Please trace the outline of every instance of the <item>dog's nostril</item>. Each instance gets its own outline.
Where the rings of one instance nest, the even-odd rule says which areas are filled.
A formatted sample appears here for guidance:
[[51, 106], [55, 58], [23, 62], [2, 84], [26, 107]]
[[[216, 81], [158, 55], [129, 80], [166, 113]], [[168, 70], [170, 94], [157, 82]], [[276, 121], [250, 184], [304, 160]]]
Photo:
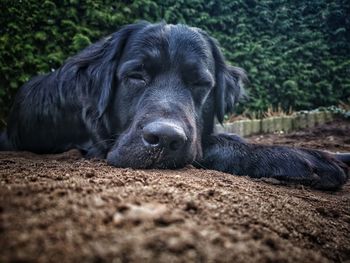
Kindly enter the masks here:
[[158, 145], [159, 143], [159, 137], [156, 135], [148, 132], [144, 132], [143, 137], [146, 142], [152, 145]]

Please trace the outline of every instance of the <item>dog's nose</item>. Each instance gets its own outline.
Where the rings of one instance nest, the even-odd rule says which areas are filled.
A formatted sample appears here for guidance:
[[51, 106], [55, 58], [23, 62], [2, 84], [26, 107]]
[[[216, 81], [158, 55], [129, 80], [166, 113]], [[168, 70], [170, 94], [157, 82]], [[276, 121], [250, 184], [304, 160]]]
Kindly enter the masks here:
[[185, 134], [184, 129], [177, 125], [169, 122], [153, 122], [143, 127], [143, 135], [142, 133], [144, 143], [146, 146], [161, 147], [172, 151], [176, 151], [180, 149], [186, 142], [187, 138]]

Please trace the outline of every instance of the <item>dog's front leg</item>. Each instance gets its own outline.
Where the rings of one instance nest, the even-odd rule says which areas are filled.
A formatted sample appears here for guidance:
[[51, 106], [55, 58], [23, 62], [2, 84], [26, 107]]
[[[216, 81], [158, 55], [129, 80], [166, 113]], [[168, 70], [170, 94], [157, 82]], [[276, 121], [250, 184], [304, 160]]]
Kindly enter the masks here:
[[98, 117], [94, 110], [94, 114], [84, 114], [83, 117], [88, 134], [89, 134], [90, 140], [84, 144], [80, 145], [80, 149], [84, 155], [84, 157], [90, 159], [90, 158], [105, 159], [108, 151], [114, 141], [110, 136], [109, 130], [103, 117]]
[[220, 134], [211, 136], [205, 143], [203, 149], [203, 158], [200, 162], [200, 165], [207, 168], [238, 175], [247, 175], [254, 178], [271, 177], [286, 181], [309, 185], [315, 188], [332, 190], [340, 188], [347, 180], [349, 176], [349, 167], [344, 163], [336, 159], [335, 155], [320, 151], [307, 149], [282, 146], [270, 146], [253, 144], [249, 144], [236, 135]]

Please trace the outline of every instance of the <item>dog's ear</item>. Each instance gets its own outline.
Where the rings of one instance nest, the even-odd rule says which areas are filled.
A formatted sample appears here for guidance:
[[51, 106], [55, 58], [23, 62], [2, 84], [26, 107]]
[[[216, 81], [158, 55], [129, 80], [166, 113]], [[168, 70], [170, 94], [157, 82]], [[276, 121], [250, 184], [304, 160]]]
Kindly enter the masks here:
[[218, 121], [222, 123], [224, 119], [224, 115], [232, 112], [234, 108], [234, 104], [240, 100], [244, 95], [244, 84], [248, 82], [247, 76], [244, 70], [238, 67], [231, 66], [226, 63], [224, 57], [219, 48], [219, 46], [216, 40], [210, 37], [208, 37], [212, 52], [215, 63], [215, 83], [216, 81], [215, 90], [215, 110]]
[[103, 115], [112, 99], [115, 91], [116, 79], [116, 70], [126, 44], [130, 36], [146, 27], [150, 23], [144, 22], [139, 22], [139, 23], [128, 25], [122, 28], [118, 31], [110, 36], [96, 43], [91, 45], [75, 56], [70, 59], [61, 70], [65, 72], [72, 70], [75, 74], [76, 85], [80, 87], [84, 94], [88, 94], [88, 97], [96, 99], [97, 112], [99, 118]]

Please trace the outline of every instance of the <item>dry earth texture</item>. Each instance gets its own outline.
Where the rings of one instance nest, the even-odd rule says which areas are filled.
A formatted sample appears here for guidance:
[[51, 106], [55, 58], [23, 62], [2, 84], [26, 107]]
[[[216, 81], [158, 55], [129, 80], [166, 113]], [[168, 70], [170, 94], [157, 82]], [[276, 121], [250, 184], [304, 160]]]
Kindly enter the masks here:
[[[196, 169], [190, 166], [179, 170], [137, 170], [112, 168], [102, 161], [82, 159], [78, 152], [71, 151], [60, 155], [37, 155], [29, 153], [0, 153], [0, 262], [263, 262], [350, 262], [350, 182], [339, 192], [322, 192], [299, 186], [286, 185], [274, 180], [254, 180], [247, 177], [240, 177], [213, 171]], [[286, 135], [274, 135], [254, 136], [249, 140], [260, 143], [283, 144], [350, 152], [350, 121], [339, 120], [326, 125]]]

